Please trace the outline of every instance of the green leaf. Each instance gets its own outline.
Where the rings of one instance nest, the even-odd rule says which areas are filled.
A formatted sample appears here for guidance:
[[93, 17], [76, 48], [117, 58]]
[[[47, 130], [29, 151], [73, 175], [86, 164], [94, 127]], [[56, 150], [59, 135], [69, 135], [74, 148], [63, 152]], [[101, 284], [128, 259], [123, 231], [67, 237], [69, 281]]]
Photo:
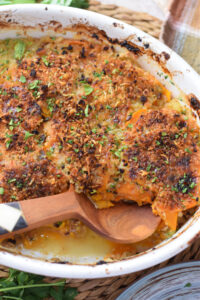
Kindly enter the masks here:
[[85, 95], [90, 95], [93, 91], [94, 90], [93, 87], [92, 87], [88, 84], [84, 84], [84, 87]]
[[23, 300], [35, 300], [35, 296], [34, 296], [30, 294], [26, 296], [25, 295]]
[[14, 50], [14, 55], [15, 59], [20, 60], [21, 60], [24, 55], [25, 50], [26, 46], [24, 42], [20, 40], [16, 43]]
[[32, 136], [35, 135], [27, 131], [25, 131], [25, 140], [26, 140]]
[[24, 75], [21, 75], [19, 81], [23, 83], [26, 83], [26, 79]]
[[17, 275], [17, 278], [18, 284], [23, 284], [28, 281], [29, 277], [27, 273], [22, 272], [18, 272], [20, 273]]
[[34, 89], [38, 89], [38, 84], [41, 82], [38, 80], [37, 80], [33, 81], [33, 82], [29, 84], [29, 88], [30, 90]]
[[29, 285], [20, 285], [12, 287], [10, 287], [0, 288], [0, 293], [6, 292], [10, 291], [9, 292], [16, 290], [20, 290], [22, 289], [33, 288], [31, 287], [37, 288], [49, 286], [49, 287], [52, 286], [57, 286], [64, 285], [65, 282], [63, 281], [58, 281], [60, 282], [52, 283], [37, 284]]
[[3, 195], [4, 193], [4, 188], [2, 187], [0, 187], [0, 195]]
[[88, 115], [89, 108], [89, 105], [87, 104], [84, 112], [86, 117], [88, 117], [89, 113]]
[[16, 108], [16, 112], [21, 112], [22, 110], [22, 108], [18, 107]]
[[65, 296], [64, 299], [69, 300], [73, 300], [78, 294], [78, 292], [76, 288], [74, 288], [68, 287], [65, 292]]
[[50, 294], [53, 298], [55, 300], [61, 300], [63, 299], [63, 295], [64, 287], [57, 287], [59, 288], [54, 289], [56, 288], [51, 288], [50, 293]]
[[87, 9], [89, 6], [89, 1], [87, 0], [72, 0], [70, 6], [80, 8]]
[[43, 55], [42, 60], [46, 67], [47, 65], [47, 68], [50, 64], [45, 55], [44, 57]]

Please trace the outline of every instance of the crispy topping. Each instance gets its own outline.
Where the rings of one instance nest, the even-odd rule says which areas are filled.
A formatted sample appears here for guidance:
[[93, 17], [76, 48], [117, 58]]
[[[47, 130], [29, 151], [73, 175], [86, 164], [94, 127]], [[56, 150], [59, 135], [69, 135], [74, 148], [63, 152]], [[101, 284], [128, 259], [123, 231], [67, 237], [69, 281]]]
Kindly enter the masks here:
[[[5, 62], [0, 65], [0, 160], [1, 164], [0, 195], [3, 202], [42, 196], [62, 192], [68, 189], [69, 182], [73, 183], [78, 192], [84, 191], [100, 207], [113, 206], [113, 202], [125, 199], [135, 201], [140, 205], [150, 203], [155, 213], [160, 215], [172, 228], [167, 216], [169, 212], [175, 213], [199, 204], [196, 200], [198, 194], [199, 178], [199, 132], [193, 117], [178, 104], [173, 107], [169, 107], [171, 97], [170, 93], [159, 81], [139, 67], [135, 61], [135, 57], [141, 50], [127, 41], [121, 42], [121, 52], [113, 39], [108, 41], [100, 34], [94, 34], [87, 39], [68, 40], [60, 37], [54, 39], [48, 38], [1, 41], [1, 54]], [[191, 105], [196, 106], [195, 102], [191, 99]]]

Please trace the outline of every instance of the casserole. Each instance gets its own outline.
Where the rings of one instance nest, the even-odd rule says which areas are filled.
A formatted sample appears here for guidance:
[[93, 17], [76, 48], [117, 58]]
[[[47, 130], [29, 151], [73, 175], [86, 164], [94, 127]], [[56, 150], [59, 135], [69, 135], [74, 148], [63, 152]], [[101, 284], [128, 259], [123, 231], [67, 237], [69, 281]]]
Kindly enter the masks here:
[[[148, 71], [160, 80], [172, 92], [175, 97], [179, 95], [179, 87], [185, 94], [190, 94], [199, 95], [199, 90], [195, 83], [198, 81], [198, 75], [180, 58], [170, 50], [159, 42], [138, 30], [132, 28], [132, 27], [112, 19], [103, 17], [103, 25], [102, 22], [102, 16], [93, 13], [70, 8], [56, 7], [41, 5], [28, 5], [20, 6], [1, 7], [1, 23], [2, 27], [1, 38], [13, 38], [17, 36], [30, 35], [34, 37], [61, 35], [72, 38], [70, 31], [64, 28], [76, 24], [85, 24], [90, 26], [94, 26], [101, 30], [104, 30], [109, 37], [113, 39], [133, 41], [139, 47], [150, 49], [150, 56], [146, 52], [138, 58], [138, 62], [141, 67]], [[91, 278], [118, 275], [140, 270], [156, 264], [174, 255], [186, 247], [188, 242], [194, 238], [199, 232], [199, 228], [196, 220], [199, 218], [199, 212], [195, 212], [197, 213], [170, 239], [164, 242], [153, 249], [122, 261], [90, 266], [86, 265], [54, 264], [56, 263], [45, 262], [19, 255], [14, 255], [3, 250], [0, 254], [0, 262], [6, 265], [24, 270], [47, 275], [53, 275], [58, 277], [85, 278]], [[168, 74], [170, 80], [167, 80], [163, 74]]]

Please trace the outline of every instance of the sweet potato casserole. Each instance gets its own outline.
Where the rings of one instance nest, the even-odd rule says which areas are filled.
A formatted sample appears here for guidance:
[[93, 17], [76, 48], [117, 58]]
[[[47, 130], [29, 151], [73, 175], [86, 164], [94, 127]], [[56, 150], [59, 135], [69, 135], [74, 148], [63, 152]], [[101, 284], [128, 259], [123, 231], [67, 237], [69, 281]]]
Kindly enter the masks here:
[[30, 38], [0, 41], [0, 162], [1, 166], [0, 183], [0, 194], [1, 202], [17, 201], [59, 193], [66, 191], [70, 183], [75, 185], [76, 192], [83, 192], [100, 208], [112, 206], [118, 201], [135, 201], [140, 205], [150, 204], [154, 214], [159, 215], [163, 221], [158, 230], [165, 228], [176, 231], [178, 219], [188, 210], [199, 205], [200, 156], [199, 143], [199, 129], [195, 115], [190, 108], [188, 99], [184, 96], [175, 98], [156, 78], [139, 66], [137, 58], [143, 50], [125, 41], [120, 43], [105, 38], [103, 34], [92, 32], [86, 40], [77, 34], [77, 38], [69, 39], [61, 37], [45, 37], [38, 39]]

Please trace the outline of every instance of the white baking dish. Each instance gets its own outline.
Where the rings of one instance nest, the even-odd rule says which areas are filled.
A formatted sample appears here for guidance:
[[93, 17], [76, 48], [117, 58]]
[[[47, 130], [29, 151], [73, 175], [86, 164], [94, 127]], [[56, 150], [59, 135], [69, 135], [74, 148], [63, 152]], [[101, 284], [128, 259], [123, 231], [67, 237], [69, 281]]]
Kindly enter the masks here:
[[[73, 8], [67, 8], [58, 6], [35, 5], [26, 5], [4, 6], [0, 6], [0, 25], [1, 29], [0, 34], [0, 39], [16, 37], [23, 34], [23, 30], [19, 29], [19, 26], [27, 26], [26, 31], [29, 35], [37, 37], [49, 34], [60, 35], [63, 33], [53, 32], [59, 23], [62, 27], [68, 27], [74, 24], [81, 23], [97, 27], [99, 29], [104, 30], [109, 37], [122, 40], [128, 38], [137, 45], [142, 46], [145, 44], [153, 51], [158, 54], [165, 52], [163, 56], [163, 60], [172, 75], [171, 79], [181, 90], [187, 94], [192, 93], [199, 97], [200, 95], [200, 79], [198, 75], [186, 62], [170, 49], [157, 40], [149, 36], [143, 32], [131, 26], [105, 16], [87, 11]], [[120, 275], [145, 269], [162, 262], [177, 254], [188, 246], [198, 235], [200, 231], [200, 210], [198, 210], [194, 216], [170, 239], [164, 242], [153, 249], [130, 258], [121, 261], [98, 265], [89, 265], [89, 257], [88, 260], [88, 265], [78, 265], [53, 263], [37, 259], [29, 258], [22, 255], [17, 255], [4, 251], [0, 251], [0, 264], [25, 271], [48, 276], [75, 278], [96, 278]], [[163, 71], [158, 63], [147, 55], [143, 55], [138, 61], [142, 66], [160, 79], [174, 94], [178, 94], [178, 89], [163, 77], [159, 77], [157, 71]], [[167, 57], [166, 53], [170, 54], [170, 58], [165, 61], [164, 57]]]

